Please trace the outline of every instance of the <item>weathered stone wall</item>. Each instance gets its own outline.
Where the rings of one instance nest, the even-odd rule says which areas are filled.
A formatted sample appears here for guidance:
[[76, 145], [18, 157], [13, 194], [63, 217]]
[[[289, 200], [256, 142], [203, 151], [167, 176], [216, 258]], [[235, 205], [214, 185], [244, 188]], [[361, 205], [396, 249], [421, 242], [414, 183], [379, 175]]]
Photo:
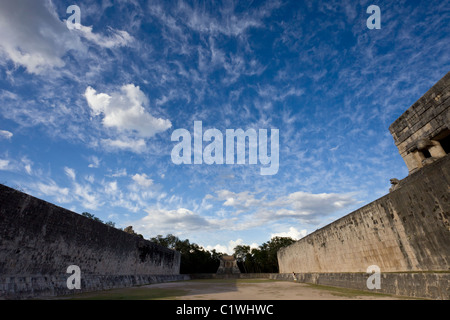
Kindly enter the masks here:
[[66, 272], [68, 265], [78, 265], [81, 271], [82, 290], [86, 291], [143, 284], [154, 281], [167, 279], [168, 281], [180, 273], [180, 254], [175, 251], [162, 247], [151, 242], [93, 220], [10, 188], [0, 185], [0, 297], [18, 298], [69, 293], [66, 282], [69, 276]]
[[450, 154], [401, 180], [399, 189], [316, 231], [288, 247], [281, 249], [278, 253], [280, 273], [320, 273], [365, 272], [370, 265], [378, 265], [382, 272], [427, 271], [450, 271]]
[[[441, 300], [450, 300], [450, 273], [432, 273], [425, 272], [421, 273], [380, 273], [380, 289], [367, 289], [367, 281], [370, 276], [368, 273], [312, 273], [296, 274], [297, 282], [314, 284], [326, 286], [340, 287], [376, 293], [389, 294], [400, 296], [432, 299]], [[281, 274], [274, 279], [280, 279], [293, 280], [293, 274]]]
[[440, 141], [450, 135], [450, 71], [391, 125], [389, 129], [393, 137], [400, 154], [404, 160], [408, 168], [411, 173], [423, 167], [428, 162], [422, 151], [426, 149], [431, 157], [439, 158], [443, 156], [447, 153], [440, 145]]
[[293, 281], [301, 283], [307, 283], [326, 286], [339, 287], [375, 293], [388, 294], [407, 297], [411, 297], [431, 299], [446, 300], [450, 300], [450, 273], [415, 272], [401, 273], [380, 273], [380, 289], [367, 289], [367, 281], [371, 275], [368, 273], [353, 273], [347, 272], [345, 273], [303, 273], [295, 275], [295, 279], [293, 273], [252, 273], [230, 274], [191, 274], [189, 279], [269, 279], [283, 281]]

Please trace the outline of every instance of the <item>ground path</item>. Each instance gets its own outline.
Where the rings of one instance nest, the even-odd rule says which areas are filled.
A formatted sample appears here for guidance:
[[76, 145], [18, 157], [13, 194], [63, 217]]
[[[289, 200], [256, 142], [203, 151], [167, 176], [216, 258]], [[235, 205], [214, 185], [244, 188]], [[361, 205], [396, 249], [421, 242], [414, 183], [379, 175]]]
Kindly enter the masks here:
[[71, 297], [78, 299], [101, 299], [116, 300], [120, 299], [141, 300], [161, 299], [180, 300], [350, 300], [388, 300], [405, 299], [405, 297], [378, 294], [369, 292], [340, 288], [329, 287], [284, 281], [280, 281], [264, 279], [209, 279], [205, 280], [196, 280], [162, 283], [129, 288], [108, 290], [100, 292], [79, 294]]

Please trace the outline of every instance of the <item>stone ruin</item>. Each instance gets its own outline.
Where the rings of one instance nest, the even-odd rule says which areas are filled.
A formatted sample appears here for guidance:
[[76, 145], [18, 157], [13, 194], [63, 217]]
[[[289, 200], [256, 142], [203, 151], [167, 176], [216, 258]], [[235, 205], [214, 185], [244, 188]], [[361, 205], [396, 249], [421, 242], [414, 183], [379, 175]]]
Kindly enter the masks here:
[[450, 79], [450, 73], [448, 73], [421, 98], [416, 102], [389, 127], [389, 129], [394, 139], [396, 145], [409, 170], [409, 175], [445, 156], [450, 153]]
[[220, 259], [220, 263], [219, 267], [217, 271], [217, 274], [240, 274], [240, 271], [237, 265], [236, 257], [227, 255], [223, 255]]

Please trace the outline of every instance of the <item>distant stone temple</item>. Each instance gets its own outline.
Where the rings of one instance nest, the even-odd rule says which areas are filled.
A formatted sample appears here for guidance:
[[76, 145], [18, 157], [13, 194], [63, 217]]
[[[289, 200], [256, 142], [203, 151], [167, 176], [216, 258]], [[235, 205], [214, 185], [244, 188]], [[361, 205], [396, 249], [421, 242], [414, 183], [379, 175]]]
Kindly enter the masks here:
[[217, 274], [238, 274], [241, 272], [240, 271], [237, 265], [237, 262], [234, 256], [224, 255], [220, 258], [220, 265], [217, 271]]

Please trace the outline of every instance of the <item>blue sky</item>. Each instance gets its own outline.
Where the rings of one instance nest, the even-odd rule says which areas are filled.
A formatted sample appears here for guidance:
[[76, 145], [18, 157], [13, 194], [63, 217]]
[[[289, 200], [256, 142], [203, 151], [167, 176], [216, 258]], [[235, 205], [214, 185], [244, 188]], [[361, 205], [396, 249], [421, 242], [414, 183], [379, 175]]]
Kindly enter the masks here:
[[[0, 5], [0, 182], [79, 213], [87, 211], [122, 228], [130, 225], [146, 237], [171, 233], [207, 248], [231, 252], [236, 244], [261, 244], [275, 235], [301, 237], [386, 194], [390, 186], [389, 179], [406, 177], [407, 169], [398, 153], [388, 129], [389, 125], [450, 70], [450, 3], [446, 1], [201, 1], [65, 1], [5, 0]], [[174, 165], [170, 154], [176, 143], [170, 139], [175, 129], [185, 129], [193, 133], [194, 121], [202, 121], [203, 129], [217, 129], [225, 135], [226, 129], [279, 129], [279, 169], [276, 175], [261, 176], [260, 165], [214, 164]], [[381, 9], [381, 29], [367, 29], [366, 22], [370, 15], [365, 11], [373, 3]], [[70, 30], [65, 21], [72, 15], [65, 11], [70, 4], [80, 7], [81, 28]]]

